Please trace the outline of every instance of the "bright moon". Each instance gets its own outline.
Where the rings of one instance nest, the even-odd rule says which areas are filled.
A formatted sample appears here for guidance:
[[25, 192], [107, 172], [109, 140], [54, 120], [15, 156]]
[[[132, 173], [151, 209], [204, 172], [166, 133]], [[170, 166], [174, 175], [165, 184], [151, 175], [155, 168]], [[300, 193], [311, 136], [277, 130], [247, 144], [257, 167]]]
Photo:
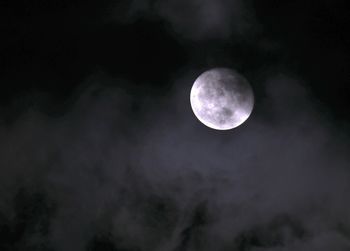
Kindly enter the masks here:
[[201, 74], [195, 81], [191, 90], [190, 101], [192, 109], [195, 115], [204, 125], [217, 130], [227, 130], [232, 129], [240, 125], [246, 121], [252, 112], [254, 104], [254, 95], [251, 86], [245, 78], [233, 70], [225, 68], [215, 68]]

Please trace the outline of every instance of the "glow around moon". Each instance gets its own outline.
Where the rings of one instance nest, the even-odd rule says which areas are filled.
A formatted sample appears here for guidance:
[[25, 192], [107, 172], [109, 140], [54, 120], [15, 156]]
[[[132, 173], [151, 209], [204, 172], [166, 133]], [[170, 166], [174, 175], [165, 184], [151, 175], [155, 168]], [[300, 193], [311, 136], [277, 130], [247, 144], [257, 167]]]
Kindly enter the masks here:
[[204, 125], [217, 130], [227, 130], [232, 129], [240, 125], [246, 121], [252, 112], [254, 104], [254, 95], [251, 86], [245, 78], [233, 70], [225, 68], [215, 68], [201, 74], [195, 81], [191, 90], [190, 101], [192, 109], [195, 115]]

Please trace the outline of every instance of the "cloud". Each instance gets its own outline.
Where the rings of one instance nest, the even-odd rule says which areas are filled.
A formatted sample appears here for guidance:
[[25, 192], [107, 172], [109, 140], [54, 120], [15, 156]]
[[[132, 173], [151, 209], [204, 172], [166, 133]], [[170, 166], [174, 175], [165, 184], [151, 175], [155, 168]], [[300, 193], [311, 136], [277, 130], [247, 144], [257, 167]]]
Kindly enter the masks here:
[[[165, 96], [136, 98], [124, 90], [100, 86], [105, 81], [120, 81], [98, 76], [91, 79], [95, 85], [84, 92], [67, 113], [59, 117], [50, 117], [34, 110], [23, 113], [12, 125], [2, 125], [0, 131], [0, 221], [0, 230], [9, 229], [8, 235], [17, 237], [16, 244], [4, 240], [2, 245], [33, 246], [45, 245], [55, 250], [91, 250], [104, 243], [117, 249], [169, 251], [176, 250], [323, 250], [346, 250], [350, 245], [350, 205], [348, 201], [350, 171], [348, 167], [349, 157], [344, 154], [348, 144], [341, 131], [334, 127], [314, 104], [299, 81], [282, 75], [267, 79], [264, 85], [266, 97], [258, 101], [256, 109], [249, 120], [242, 126], [229, 132], [214, 131], [200, 124], [193, 115], [188, 102], [188, 96], [192, 75], [177, 79], [173, 89]], [[32, 208], [26, 217], [19, 208]]]
[[207, 0], [203, 1], [199, 0], [170, 0], [160, 1], [134, 0], [129, 3], [126, 11], [127, 15], [122, 15], [118, 12], [117, 16], [122, 20], [134, 20], [140, 17], [152, 17], [160, 18], [165, 21], [172, 30], [178, 35], [185, 38], [193, 40], [218, 39], [226, 39], [232, 35], [236, 37], [243, 37], [255, 34], [258, 30], [253, 11], [247, 3], [240, 0]]

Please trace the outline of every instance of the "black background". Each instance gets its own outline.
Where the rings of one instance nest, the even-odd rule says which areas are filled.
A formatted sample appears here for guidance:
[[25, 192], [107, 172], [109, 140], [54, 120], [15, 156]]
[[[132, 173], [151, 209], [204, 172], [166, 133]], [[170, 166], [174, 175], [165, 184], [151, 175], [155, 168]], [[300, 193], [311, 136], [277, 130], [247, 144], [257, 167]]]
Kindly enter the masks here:
[[[79, 86], [84, 78], [96, 71], [101, 70], [109, 74], [131, 80], [138, 85], [146, 85], [157, 90], [165, 88], [174, 74], [188, 65], [202, 69], [218, 65], [233, 65], [242, 72], [254, 74], [272, 66], [301, 77], [317, 99], [330, 109], [337, 119], [349, 119], [347, 109], [349, 102], [349, 38], [348, 34], [349, 12], [345, 5], [346, 1], [329, 1], [323, 0], [316, 3], [301, 1], [251, 1], [259, 24], [259, 31], [256, 35], [237, 40], [233, 39], [210, 39], [199, 42], [188, 41], [170, 31], [160, 17], [142, 17], [134, 22], [122, 23], [110, 19], [112, 2], [108, 1], [91, 2], [67, 1], [37, 1], [31, 2], [9, 1], [2, 4], [1, 26], [2, 30], [1, 63], [1, 104], [6, 107], [14, 98], [38, 91], [46, 92], [55, 98], [55, 105], [59, 104]], [[123, 15], [128, 7], [128, 2], [124, 1], [116, 4], [116, 15], [123, 19]], [[262, 48], [258, 44], [266, 40], [275, 43], [275, 48]]]

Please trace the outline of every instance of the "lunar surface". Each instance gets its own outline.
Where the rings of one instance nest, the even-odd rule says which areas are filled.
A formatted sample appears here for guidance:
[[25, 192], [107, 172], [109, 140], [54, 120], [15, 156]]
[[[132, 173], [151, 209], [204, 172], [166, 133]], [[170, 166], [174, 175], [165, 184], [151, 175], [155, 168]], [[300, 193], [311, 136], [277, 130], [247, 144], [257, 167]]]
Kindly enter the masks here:
[[190, 101], [192, 109], [195, 115], [204, 125], [217, 130], [227, 130], [232, 129], [240, 125], [246, 121], [252, 112], [254, 104], [254, 95], [251, 86], [245, 78], [233, 70], [225, 68], [215, 68], [201, 74], [195, 81], [191, 90]]

